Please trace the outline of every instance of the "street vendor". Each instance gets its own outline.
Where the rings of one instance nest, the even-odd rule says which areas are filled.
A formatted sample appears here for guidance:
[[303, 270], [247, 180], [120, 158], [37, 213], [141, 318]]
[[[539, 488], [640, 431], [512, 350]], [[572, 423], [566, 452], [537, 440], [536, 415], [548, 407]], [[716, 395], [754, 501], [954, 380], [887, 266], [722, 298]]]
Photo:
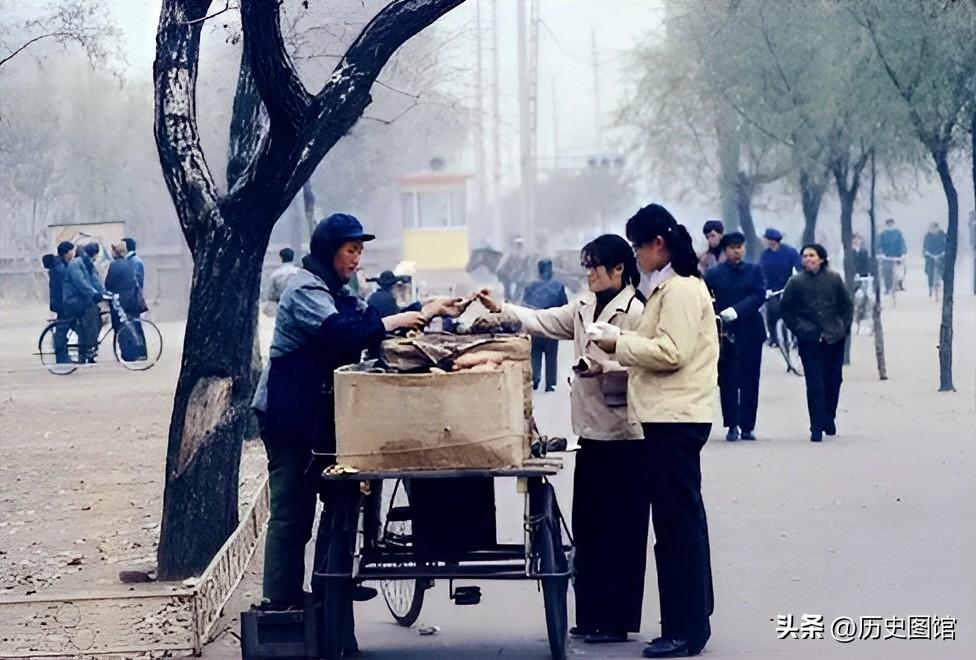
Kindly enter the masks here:
[[[420, 329], [436, 316], [458, 313], [446, 299], [429, 300], [420, 310], [383, 316], [346, 288], [358, 269], [365, 243], [374, 239], [354, 216], [336, 213], [318, 223], [310, 240], [310, 254], [302, 259], [302, 267], [290, 280], [279, 302], [268, 364], [262, 374], [252, 405], [257, 413], [268, 458], [270, 513], [265, 549], [262, 610], [301, 608], [303, 601], [305, 547], [311, 536], [317, 495], [316, 477], [329, 462], [313, 461], [313, 454], [335, 455], [333, 372], [339, 367], [359, 362], [363, 351], [378, 346], [388, 332], [398, 329]], [[346, 641], [347, 651], [356, 646], [353, 638]]]
[[628, 633], [640, 630], [650, 502], [645, 493], [643, 433], [640, 424], [628, 420], [626, 369], [587, 338], [586, 328], [598, 320], [629, 331], [636, 328], [644, 311], [635, 289], [640, 277], [631, 245], [619, 235], [602, 235], [582, 248], [581, 263], [585, 270], [589, 291], [570, 303], [548, 310], [501, 304], [484, 291], [478, 297], [489, 311], [506, 311], [516, 316], [530, 335], [574, 342], [576, 367], [571, 390], [572, 430], [580, 437], [574, 475], [573, 528], [576, 549], [574, 581], [577, 623], [571, 632], [592, 644], [628, 641]]

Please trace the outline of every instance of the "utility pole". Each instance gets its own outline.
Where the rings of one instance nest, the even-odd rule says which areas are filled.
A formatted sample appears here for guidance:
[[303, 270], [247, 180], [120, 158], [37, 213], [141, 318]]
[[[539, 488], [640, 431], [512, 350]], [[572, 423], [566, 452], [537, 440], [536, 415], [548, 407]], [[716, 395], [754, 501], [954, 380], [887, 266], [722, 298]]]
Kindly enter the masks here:
[[593, 99], [594, 125], [596, 133], [596, 144], [598, 149], [603, 150], [601, 99], [600, 82], [600, 76], [598, 54], [596, 33], [595, 28], [591, 28], [591, 38], [593, 85]]
[[502, 220], [502, 158], [501, 135], [500, 84], [500, 59], [498, 13], [498, 0], [492, 0], [492, 52], [493, 56], [492, 115], [493, 177], [493, 195], [494, 193], [492, 236], [493, 246], [497, 249], [507, 249], [503, 243]]
[[521, 230], [527, 249], [531, 252], [536, 248], [535, 221], [536, 208], [535, 195], [536, 173], [538, 41], [539, 0], [529, 0], [531, 4], [531, 18], [527, 14], [526, 2], [522, 1], [517, 2], [518, 14], [519, 109], [521, 187], [520, 192], [520, 218]]
[[481, 233], [484, 229], [487, 194], [486, 189], [487, 183], [486, 160], [484, 130], [484, 117], [485, 111], [483, 93], [483, 58], [481, 8], [481, 0], [476, 0], [475, 6], [476, 16], [476, 79], [475, 84], [476, 90], [475, 99], [476, 110], [474, 139], [475, 163], [476, 202], [475, 220]]

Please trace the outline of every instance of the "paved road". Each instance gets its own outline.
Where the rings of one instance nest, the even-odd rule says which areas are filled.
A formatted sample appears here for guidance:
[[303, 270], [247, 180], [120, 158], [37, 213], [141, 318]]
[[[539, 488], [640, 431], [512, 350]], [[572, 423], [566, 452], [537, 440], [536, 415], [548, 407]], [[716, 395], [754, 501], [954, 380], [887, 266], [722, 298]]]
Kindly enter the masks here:
[[[717, 603], [706, 658], [976, 658], [976, 444], [974, 436], [974, 308], [970, 296], [958, 296], [955, 394], [939, 394], [936, 354], [938, 312], [934, 303], [908, 293], [886, 317], [890, 381], [878, 382], [870, 336], [856, 336], [842, 396], [838, 437], [817, 445], [809, 443], [802, 380], [784, 373], [774, 352], [765, 353], [758, 443], [725, 443], [718, 428], [703, 454], [704, 492], [709, 515]], [[532, 584], [486, 583], [480, 607], [456, 607], [448, 600], [446, 582], [429, 592], [420, 622], [441, 626], [440, 634], [431, 638], [394, 626], [380, 599], [358, 607], [358, 636], [366, 658], [478, 660], [498, 657], [541, 660], [547, 657], [541, 596]], [[777, 640], [776, 615], [793, 614], [797, 620], [804, 614], [823, 614], [828, 624], [839, 616], [950, 616], [958, 619], [956, 641], [859, 640], [846, 644], [823, 640]], [[536, 396], [539, 425], [550, 434], [568, 433], [568, 389], [563, 385], [556, 393]], [[499, 487], [500, 536], [517, 538], [522, 505], [510, 483]], [[642, 638], [656, 635], [658, 623], [656, 577], [651, 560], [646, 578]], [[572, 655], [598, 658], [637, 657], [642, 645], [637, 641], [609, 648], [573, 643]], [[236, 630], [233, 613], [259, 593], [260, 556], [227, 613], [226, 625]], [[205, 658], [239, 657], [234, 637], [225, 633], [207, 648]], [[571, 457], [556, 486], [567, 511], [571, 496]]]

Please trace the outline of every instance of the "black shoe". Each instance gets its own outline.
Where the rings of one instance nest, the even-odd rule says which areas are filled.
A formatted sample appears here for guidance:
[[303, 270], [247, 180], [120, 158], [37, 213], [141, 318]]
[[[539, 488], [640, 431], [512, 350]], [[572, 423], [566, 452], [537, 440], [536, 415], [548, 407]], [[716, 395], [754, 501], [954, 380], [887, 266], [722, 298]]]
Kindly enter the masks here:
[[597, 644], [624, 643], [630, 641], [627, 632], [595, 632], [585, 636], [584, 642], [588, 644]]
[[810, 438], [811, 442], [821, 442], [823, 438], [822, 437], [822, 433], [820, 432], [812, 432]]
[[689, 644], [688, 640], [680, 639], [667, 639], [659, 638], [654, 640], [646, 647], [642, 650], [642, 656], [648, 658], [658, 658], [685, 657], [697, 655], [702, 649], [692, 649]]
[[363, 602], [371, 600], [378, 595], [378, 591], [374, 588], [360, 585], [355, 585], [352, 590], [352, 600], [358, 602]]
[[740, 432], [738, 427], [734, 426], [729, 428], [726, 436], [726, 440], [730, 442], [736, 441], [740, 439]]
[[751, 431], [743, 431], [741, 434], [741, 440], [748, 441], [756, 441], [756, 436], [754, 432], [750, 430]]
[[537, 383], [533, 383], [532, 389], [534, 390], [532, 391], [538, 391], [539, 387], [539, 384]]
[[836, 436], [837, 432], [836, 426], [834, 422], [830, 422], [825, 426], [824, 433], [828, 436]]
[[545, 392], [554, 392], [556, 388], [553, 386], [548, 386], [545, 388]]
[[304, 609], [304, 604], [299, 602], [273, 600], [265, 598], [259, 603], [251, 605], [251, 610], [265, 612], [280, 612], [300, 610]]
[[569, 628], [569, 635], [573, 637], [585, 637], [596, 633], [596, 629], [577, 626]]

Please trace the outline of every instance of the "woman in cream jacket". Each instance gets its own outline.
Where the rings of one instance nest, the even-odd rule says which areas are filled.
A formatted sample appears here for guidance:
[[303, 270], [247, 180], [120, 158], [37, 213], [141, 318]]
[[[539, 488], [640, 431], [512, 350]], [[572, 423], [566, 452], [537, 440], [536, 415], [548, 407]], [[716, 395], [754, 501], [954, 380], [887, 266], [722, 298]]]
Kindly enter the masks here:
[[698, 270], [698, 263], [689, 234], [664, 208], [653, 203], [641, 210], [627, 222], [627, 234], [635, 250], [640, 270], [651, 275], [651, 287], [639, 325], [630, 331], [599, 325], [592, 332], [603, 349], [614, 353], [619, 363], [629, 368], [628, 393], [631, 415], [642, 423], [647, 449], [646, 482], [649, 486], [663, 633], [642, 651], [645, 657], [673, 657], [699, 654], [710, 636], [709, 618], [713, 608], [708, 532], [701, 492], [700, 452], [709, 435], [717, 383], [718, 336], [711, 298]]
[[530, 335], [575, 342], [575, 363], [571, 394], [573, 432], [580, 437], [574, 476], [573, 529], [576, 546], [575, 581], [577, 624], [572, 632], [590, 643], [622, 642], [640, 629], [648, 527], [648, 500], [644, 483], [644, 441], [641, 426], [628, 417], [626, 369], [587, 338], [586, 328], [597, 321], [622, 330], [636, 329], [644, 307], [635, 294], [639, 276], [631, 246], [619, 235], [602, 235], [581, 250], [581, 261], [586, 271], [589, 293], [562, 307], [540, 310], [506, 304], [502, 307], [483, 294], [482, 301], [491, 310], [503, 309], [516, 315]]

